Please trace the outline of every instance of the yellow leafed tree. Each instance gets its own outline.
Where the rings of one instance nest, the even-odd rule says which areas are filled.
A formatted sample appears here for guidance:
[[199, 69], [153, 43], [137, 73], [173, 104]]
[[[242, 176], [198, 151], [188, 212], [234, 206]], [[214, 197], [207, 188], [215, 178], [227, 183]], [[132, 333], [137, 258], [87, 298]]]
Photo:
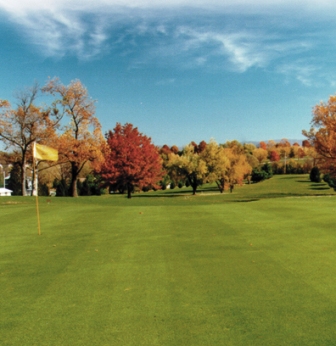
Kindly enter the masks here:
[[58, 140], [58, 148], [60, 161], [64, 163], [69, 163], [71, 167], [71, 180], [70, 184], [71, 194], [74, 198], [78, 196], [77, 189], [77, 179], [84, 166], [88, 162], [94, 163], [103, 161], [102, 148], [105, 142], [101, 130], [101, 126], [98, 120], [95, 116], [95, 101], [90, 98], [86, 89], [79, 80], [74, 80], [67, 86], [64, 85], [56, 78], [49, 81], [42, 90], [56, 97], [51, 109], [60, 119], [67, 117], [71, 119], [62, 128], [62, 132]]
[[184, 148], [181, 157], [177, 154], [173, 153], [169, 154], [169, 159], [166, 165], [167, 169], [171, 171], [176, 177], [187, 179], [193, 191], [193, 195], [196, 195], [197, 187], [203, 183], [206, 179], [208, 170], [205, 162], [202, 158], [201, 155], [195, 152], [195, 147], [191, 144]]
[[201, 153], [202, 158], [206, 164], [207, 168], [207, 180], [209, 183], [216, 182], [220, 192], [222, 193], [224, 190], [226, 178], [226, 174], [230, 166], [230, 162], [223, 147], [219, 146], [216, 142], [212, 140], [209, 144], [207, 144], [205, 148]]

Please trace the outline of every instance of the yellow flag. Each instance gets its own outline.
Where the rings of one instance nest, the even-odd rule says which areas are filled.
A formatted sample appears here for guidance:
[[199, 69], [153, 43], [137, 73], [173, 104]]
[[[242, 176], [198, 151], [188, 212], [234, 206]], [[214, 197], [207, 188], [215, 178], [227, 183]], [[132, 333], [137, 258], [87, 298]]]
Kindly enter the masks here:
[[33, 154], [35, 159], [53, 161], [58, 161], [58, 150], [57, 150], [53, 148], [35, 143], [34, 144], [34, 152]]

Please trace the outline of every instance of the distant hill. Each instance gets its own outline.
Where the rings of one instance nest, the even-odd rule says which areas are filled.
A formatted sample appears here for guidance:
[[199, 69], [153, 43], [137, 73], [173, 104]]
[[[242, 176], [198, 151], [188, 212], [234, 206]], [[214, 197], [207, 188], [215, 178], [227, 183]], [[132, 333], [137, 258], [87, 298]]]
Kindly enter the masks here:
[[[265, 142], [266, 143], [270, 140], [272, 140], [277, 143], [281, 141], [283, 139], [267, 139], [269, 140], [252, 141], [246, 141], [242, 142], [242, 144], [246, 144], [248, 143], [253, 144], [257, 146], [258, 146], [261, 141]], [[293, 143], [299, 143], [297, 144], [302, 145], [302, 141], [306, 139], [305, 138], [299, 139], [288, 139], [286, 138], [291, 145], [295, 144]]]

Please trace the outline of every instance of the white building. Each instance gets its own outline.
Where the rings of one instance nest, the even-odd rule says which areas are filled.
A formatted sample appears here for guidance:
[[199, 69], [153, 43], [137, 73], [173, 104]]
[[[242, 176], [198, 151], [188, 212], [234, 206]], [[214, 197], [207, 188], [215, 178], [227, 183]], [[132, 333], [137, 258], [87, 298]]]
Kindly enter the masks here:
[[11, 194], [13, 191], [6, 188], [0, 188], [0, 196], [11, 196]]

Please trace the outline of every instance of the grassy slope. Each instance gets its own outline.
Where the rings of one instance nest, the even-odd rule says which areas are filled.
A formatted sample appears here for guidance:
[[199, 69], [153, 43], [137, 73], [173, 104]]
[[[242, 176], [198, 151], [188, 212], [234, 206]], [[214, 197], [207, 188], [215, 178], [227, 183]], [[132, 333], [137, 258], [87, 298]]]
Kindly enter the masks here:
[[[181, 190], [139, 195], [130, 201], [121, 196], [113, 196], [71, 199], [40, 199], [42, 236], [37, 236], [34, 200], [30, 198], [0, 198], [1, 227], [0, 232], [0, 345], [336, 345], [336, 272], [335, 197], [303, 197], [307, 195], [335, 194], [323, 185], [312, 184], [301, 176], [278, 176], [264, 183], [241, 187], [232, 194], [218, 194], [191, 196], [163, 197], [180, 195]], [[303, 198], [271, 198], [289, 195], [298, 196]]]

